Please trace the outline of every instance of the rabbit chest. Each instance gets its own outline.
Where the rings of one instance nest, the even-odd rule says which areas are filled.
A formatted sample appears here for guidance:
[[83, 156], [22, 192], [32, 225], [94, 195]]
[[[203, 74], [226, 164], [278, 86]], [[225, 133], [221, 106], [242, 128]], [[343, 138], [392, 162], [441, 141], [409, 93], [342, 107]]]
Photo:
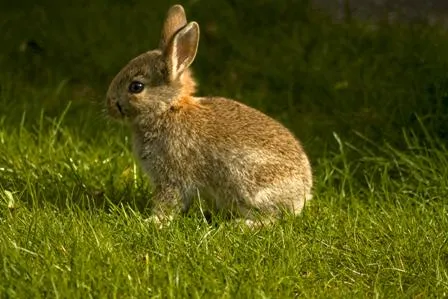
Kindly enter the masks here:
[[191, 185], [197, 181], [204, 163], [204, 158], [193, 135], [188, 133], [188, 131], [183, 131], [180, 135], [175, 129], [167, 132], [145, 130], [143, 134], [134, 134], [133, 139], [133, 150], [143, 169], [155, 183], [162, 183], [166, 182], [173, 183], [180, 185]]

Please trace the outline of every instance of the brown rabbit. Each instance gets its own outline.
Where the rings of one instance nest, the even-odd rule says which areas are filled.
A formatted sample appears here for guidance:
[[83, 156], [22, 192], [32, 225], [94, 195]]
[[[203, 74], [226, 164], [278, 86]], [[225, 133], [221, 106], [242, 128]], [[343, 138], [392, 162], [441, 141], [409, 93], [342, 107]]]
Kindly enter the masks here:
[[233, 100], [217, 97], [194, 97], [195, 82], [188, 68], [196, 56], [199, 38], [199, 25], [195, 22], [187, 22], [183, 7], [175, 4], [168, 12], [158, 49], [144, 53], [130, 61], [114, 78], [107, 93], [108, 112], [112, 117], [125, 120], [130, 125], [133, 135], [133, 149], [143, 168], [149, 176], [155, 188], [153, 221], [169, 219], [177, 213], [187, 211], [194, 196], [198, 194], [215, 209], [237, 218], [244, 219], [247, 224], [255, 224], [257, 220], [273, 220], [285, 211], [299, 214], [306, 201], [311, 199], [312, 173], [308, 158], [300, 144], [288, 130], [277, 121], [254, 109]]

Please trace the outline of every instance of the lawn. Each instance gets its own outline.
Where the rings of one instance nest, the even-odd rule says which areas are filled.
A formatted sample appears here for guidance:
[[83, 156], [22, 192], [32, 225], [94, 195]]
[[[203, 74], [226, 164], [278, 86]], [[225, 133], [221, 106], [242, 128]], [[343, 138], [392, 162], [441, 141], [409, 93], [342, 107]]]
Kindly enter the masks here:
[[151, 185], [132, 158], [128, 129], [107, 118], [104, 112], [104, 96], [110, 80], [129, 59], [156, 46], [163, 18], [169, 4], [164, 2], [100, 0], [64, 4], [47, 0], [38, 5], [28, 0], [0, 5], [0, 298], [144, 298], [148, 297], [263, 298], [307, 297], [330, 298], [372, 297], [389, 298], [423, 298], [448, 296], [448, 156], [446, 147], [448, 135], [448, 33], [435, 25], [349, 22], [335, 23], [323, 13], [311, 9], [305, 1], [260, 1], [256, 4], [221, 0], [184, 2], [188, 17], [199, 22], [202, 32], [198, 56], [193, 66], [199, 84], [199, 94], [228, 96], [253, 106], [281, 121], [301, 139], [312, 161], [315, 180], [314, 199], [299, 217], [284, 219], [272, 226], [257, 230], [250, 230], [218, 217], [208, 224], [198, 203], [189, 216], [178, 219], [162, 230], [144, 220], [150, 215]]

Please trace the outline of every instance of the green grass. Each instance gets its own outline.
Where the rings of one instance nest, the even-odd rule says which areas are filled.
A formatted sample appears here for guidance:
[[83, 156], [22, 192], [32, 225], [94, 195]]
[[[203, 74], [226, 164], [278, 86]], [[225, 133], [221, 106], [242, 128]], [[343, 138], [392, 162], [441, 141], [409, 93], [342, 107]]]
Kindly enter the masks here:
[[[312, 159], [316, 183], [314, 199], [301, 216], [285, 219], [271, 227], [252, 231], [218, 218], [211, 225], [205, 222], [197, 206], [188, 217], [176, 219], [168, 228], [159, 230], [144, 221], [150, 213], [151, 186], [133, 160], [126, 129], [106, 118], [102, 111], [104, 94], [110, 80], [124, 63], [133, 56], [155, 45], [167, 3], [149, 4], [144, 1], [125, 2], [98, 0], [66, 6], [43, 1], [41, 5], [13, 3], [7, 7], [0, 3], [0, 100], [0, 298], [63, 298], [192, 297], [221, 298], [340, 297], [422, 298], [448, 296], [448, 157], [446, 148], [448, 105], [448, 34], [436, 26], [408, 25], [335, 24], [323, 14], [312, 10], [302, 1], [260, 1], [258, 6], [223, 1], [186, 3], [187, 13], [202, 25], [201, 47], [194, 67], [202, 93], [235, 97], [279, 119], [301, 138]], [[40, 53], [19, 46], [26, 40], [35, 40], [43, 49]]]

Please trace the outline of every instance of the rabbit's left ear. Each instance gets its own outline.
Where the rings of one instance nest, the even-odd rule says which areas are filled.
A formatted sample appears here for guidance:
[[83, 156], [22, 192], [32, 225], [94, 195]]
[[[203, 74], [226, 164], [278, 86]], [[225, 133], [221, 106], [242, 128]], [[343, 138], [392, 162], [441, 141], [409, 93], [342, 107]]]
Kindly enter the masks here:
[[184, 9], [181, 5], [174, 5], [169, 9], [166, 17], [161, 34], [161, 38], [159, 44], [159, 49], [163, 51], [170, 41], [176, 32], [186, 25], [187, 23], [186, 17]]
[[172, 40], [166, 48], [164, 53], [166, 61], [168, 68], [169, 78], [171, 82], [179, 78], [180, 75], [190, 66], [194, 59], [196, 55], [199, 41], [199, 25], [195, 22], [189, 22], [186, 26], [176, 33]]

